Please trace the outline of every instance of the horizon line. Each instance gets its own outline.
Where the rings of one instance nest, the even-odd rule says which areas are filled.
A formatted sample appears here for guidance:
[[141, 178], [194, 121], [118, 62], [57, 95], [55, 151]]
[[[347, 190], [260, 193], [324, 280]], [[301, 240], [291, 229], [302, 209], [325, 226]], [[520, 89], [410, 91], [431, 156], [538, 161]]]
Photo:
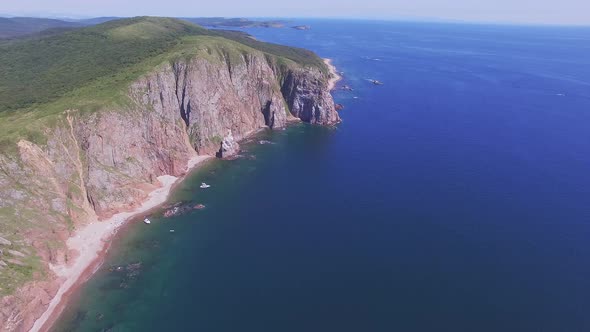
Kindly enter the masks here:
[[44, 15], [17, 15], [10, 13], [0, 13], [0, 18], [33, 18], [63, 20], [79, 21], [100, 18], [106, 18], [121, 19], [137, 17], [164, 17], [180, 19], [187, 18], [212, 18], [235, 19], [266, 20], [284, 20], [288, 21], [297, 20], [304, 20], [361, 21], [384, 22], [398, 22], [431, 23], [454, 24], [484, 25], [517, 26], [542, 27], [586, 27], [590, 28], [590, 23], [564, 23], [542, 22], [504, 21], [481, 20], [479, 21], [473, 20], [429, 17], [413, 17], [409, 16], [389, 17], [363, 17], [341, 16], [330, 16], [322, 17], [316, 16], [306, 17], [270, 16], [225, 16], [221, 15], [199, 16], [182, 16], [148, 15], [118, 16], [103, 15], [95, 16], [90, 15], [58, 14], [46, 16]]

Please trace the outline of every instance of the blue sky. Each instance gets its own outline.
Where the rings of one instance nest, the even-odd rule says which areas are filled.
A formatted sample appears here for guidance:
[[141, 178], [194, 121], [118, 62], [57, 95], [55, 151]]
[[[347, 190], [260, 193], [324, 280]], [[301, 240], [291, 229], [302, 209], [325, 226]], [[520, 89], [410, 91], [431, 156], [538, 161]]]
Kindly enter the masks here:
[[386, 19], [406, 18], [413, 19], [435, 19], [490, 22], [560, 24], [581, 24], [590, 25], [590, 0], [355, 0], [179, 0], [1, 0], [0, 13], [6, 15], [59, 16], [129, 16], [146, 15], [169, 16], [215, 16], [238, 17], [332, 17]]

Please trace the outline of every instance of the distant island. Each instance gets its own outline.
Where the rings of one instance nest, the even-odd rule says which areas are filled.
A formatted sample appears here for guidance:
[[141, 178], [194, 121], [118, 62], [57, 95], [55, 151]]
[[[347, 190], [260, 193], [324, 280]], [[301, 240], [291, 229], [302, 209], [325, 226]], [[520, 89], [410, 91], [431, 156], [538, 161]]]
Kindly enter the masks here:
[[[0, 40], [19, 38], [35, 35], [45, 36], [62, 32], [69, 30], [77, 29], [104, 23], [115, 20], [125, 19], [122, 17], [99, 17], [87, 19], [54, 19], [30, 17], [0, 17]], [[178, 19], [190, 22], [204, 27], [217, 28], [283, 28], [287, 26], [288, 21], [276, 20], [257, 20], [244, 18], [200, 17], [183, 17]], [[306, 25], [297, 25], [290, 28], [302, 31], [310, 30], [312, 26]]]
[[202, 26], [209, 27], [223, 27], [246, 28], [262, 27], [267, 28], [281, 28], [285, 27], [286, 22], [277, 20], [266, 21], [262, 20], [254, 20], [243, 18], [223, 18], [220, 17], [216, 18], [180, 18], [182, 19]]
[[307, 25], [296, 25], [298, 26], [294, 26], [291, 28], [298, 30], [304, 31], [306, 30], [310, 30], [311, 28], [311, 26]]

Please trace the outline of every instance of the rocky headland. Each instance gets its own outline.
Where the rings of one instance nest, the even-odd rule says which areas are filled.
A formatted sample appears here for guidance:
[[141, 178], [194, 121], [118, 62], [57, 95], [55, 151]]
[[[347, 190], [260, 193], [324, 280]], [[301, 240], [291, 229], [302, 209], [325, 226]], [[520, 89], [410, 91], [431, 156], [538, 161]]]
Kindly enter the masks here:
[[[278, 53], [262, 44], [246, 45], [216, 33], [208, 34], [183, 22], [168, 19], [136, 18], [90, 28], [118, 39], [131, 37], [120, 34], [154, 25], [159, 31], [175, 28], [181, 39], [163, 52], [128, 68], [125, 84], [92, 80], [88, 87], [41, 104], [4, 114], [3, 123], [22, 124], [28, 127], [26, 132], [11, 128], [2, 139], [0, 153], [0, 292], [0, 331], [46, 330], [64, 305], [63, 299], [83, 274], [92, 268], [117, 228], [127, 220], [164, 202], [173, 184], [202, 160], [215, 155], [226, 158], [238, 153], [240, 140], [263, 128], [282, 128], [292, 120], [321, 125], [332, 125], [340, 121], [330, 91], [335, 83], [329, 69], [314, 54], [309, 62], [301, 61], [300, 53]], [[97, 99], [106, 88], [116, 87], [120, 97], [115, 101]], [[81, 91], [90, 91], [83, 103], [71, 101], [82, 95]], [[89, 98], [93, 107], [84, 106]], [[40, 116], [39, 110], [50, 110]], [[68, 35], [60, 42], [68, 43]]]

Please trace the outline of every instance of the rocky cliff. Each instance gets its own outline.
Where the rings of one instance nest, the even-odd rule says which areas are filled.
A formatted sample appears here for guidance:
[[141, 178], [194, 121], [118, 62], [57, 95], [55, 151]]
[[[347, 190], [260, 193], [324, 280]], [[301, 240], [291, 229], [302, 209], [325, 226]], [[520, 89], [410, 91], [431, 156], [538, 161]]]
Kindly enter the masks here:
[[[43, 127], [43, 137], [34, 141], [22, 138], [0, 153], [0, 242], [0, 290], [4, 295], [0, 308], [0, 331], [26, 331], [44, 310], [59, 284], [47, 264], [61, 264], [75, 258], [76, 253], [66, 252], [65, 241], [80, 226], [95, 218], [104, 219], [118, 212], [133, 209], [158, 185], [157, 177], [166, 174], [178, 176], [184, 172], [187, 161], [196, 154], [219, 154], [224, 157], [236, 152], [237, 141], [262, 128], [278, 128], [286, 126], [290, 120], [300, 120], [314, 124], [329, 125], [340, 121], [327, 86], [328, 76], [322, 68], [304, 65], [247, 47], [228, 47], [227, 41], [218, 42], [213, 38], [205, 46], [201, 46], [182, 56], [166, 59], [152, 70], [141, 75], [126, 87], [126, 102], [124, 106], [106, 106], [94, 111], [64, 110], [53, 118], [50, 125]], [[22, 280], [29, 280], [23, 287]]]

